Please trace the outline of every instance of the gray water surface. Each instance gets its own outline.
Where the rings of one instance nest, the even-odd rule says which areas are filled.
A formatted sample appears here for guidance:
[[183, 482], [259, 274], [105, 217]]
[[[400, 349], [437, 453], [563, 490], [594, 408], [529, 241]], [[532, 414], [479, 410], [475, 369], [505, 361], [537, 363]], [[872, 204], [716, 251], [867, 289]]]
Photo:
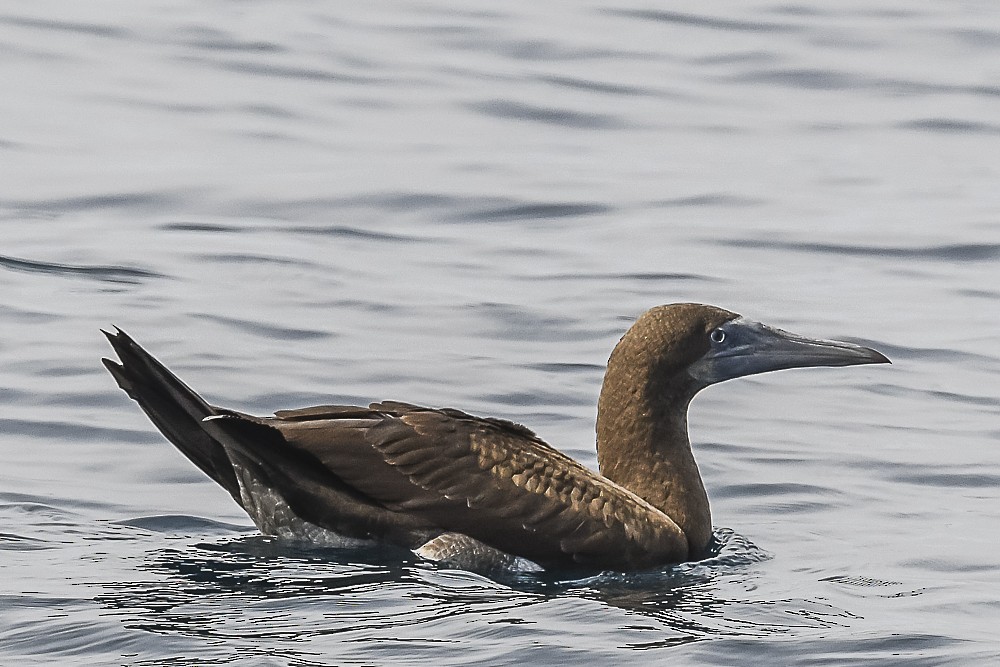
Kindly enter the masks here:
[[[0, 17], [0, 663], [376, 665], [388, 664], [993, 665], [1000, 659], [1000, 448], [1000, 8], [978, 2], [672, 3], [667, 10], [629, 3], [402, 3], [9, 2]], [[213, 402], [258, 414], [311, 404], [396, 399], [515, 419], [587, 465], [595, 466], [593, 426], [604, 362], [632, 319], [651, 305], [677, 301], [709, 302], [798, 333], [870, 344], [893, 358], [894, 366], [790, 371], [731, 382], [707, 391], [692, 404], [691, 431], [713, 508], [720, 553], [709, 561], [649, 573], [566, 579], [555, 573], [494, 578], [430, 565], [407, 553], [338, 551], [288, 546], [258, 535], [238, 506], [167, 444], [98, 362], [110, 352], [98, 329], [119, 324]]]

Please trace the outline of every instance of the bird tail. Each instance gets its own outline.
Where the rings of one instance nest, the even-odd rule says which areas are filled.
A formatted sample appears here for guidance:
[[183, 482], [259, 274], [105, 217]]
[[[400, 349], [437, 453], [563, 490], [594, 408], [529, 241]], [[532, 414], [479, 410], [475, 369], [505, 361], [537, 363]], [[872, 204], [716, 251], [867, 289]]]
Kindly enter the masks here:
[[120, 363], [106, 358], [101, 360], [122, 389], [137, 403], [163, 435], [200, 469], [229, 492], [238, 503], [242, 504], [239, 484], [231, 462], [222, 444], [205, 430], [204, 418], [220, 414], [220, 410], [210, 405], [120, 329], [115, 328], [115, 333], [103, 331], [120, 359]]

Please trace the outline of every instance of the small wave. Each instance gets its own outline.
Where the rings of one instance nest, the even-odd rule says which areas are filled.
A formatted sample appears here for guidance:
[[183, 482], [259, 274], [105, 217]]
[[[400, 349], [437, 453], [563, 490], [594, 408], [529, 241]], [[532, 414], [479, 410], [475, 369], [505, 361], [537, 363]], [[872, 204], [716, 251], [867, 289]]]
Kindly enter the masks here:
[[296, 328], [271, 325], [260, 322], [208, 314], [198, 314], [196, 317], [234, 328], [242, 332], [269, 339], [296, 341], [329, 338], [333, 336], [330, 332], [311, 329]]
[[823, 578], [820, 580], [852, 586], [863, 587], [884, 587], [900, 585], [900, 582], [890, 581], [864, 576], [853, 575], [841, 575]]
[[986, 134], [993, 135], [1000, 134], [1000, 125], [980, 122], [947, 118], [929, 118], [905, 122], [896, 126], [902, 129], [908, 129], [948, 134]]
[[979, 489], [992, 490], [1000, 487], [1000, 475], [977, 473], [951, 472], [918, 472], [914, 473], [893, 475], [892, 479], [897, 482], [907, 483], [919, 486], [931, 486], [946, 489]]
[[617, 117], [607, 114], [591, 113], [551, 107], [545, 107], [506, 100], [492, 100], [485, 102], [467, 105], [470, 109], [485, 115], [503, 119], [535, 122], [569, 128], [584, 129], [618, 129], [625, 126], [624, 121]]
[[151, 271], [132, 267], [112, 265], [91, 265], [69, 264], [32, 260], [8, 256], [0, 255], [0, 266], [11, 270], [34, 273], [42, 273], [60, 276], [83, 277], [105, 282], [132, 284], [138, 284], [144, 279], [165, 277], [164, 275]]
[[618, 95], [632, 97], [653, 95], [652, 89], [618, 83], [612, 83], [600, 82], [592, 80], [565, 76], [538, 76], [538, 80], [557, 86], [577, 90], [582, 90], [604, 94]]
[[552, 280], [576, 282], [582, 280], [594, 280], [604, 282], [620, 281], [657, 282], [690, 281], [722, 282], [718, 279], [710, 276], [690, 273], [652, 272], [607, 273], [589, 272], [577, 272], [575, 273], [562, 273], [543, 275], [526, 275], [518, 279], [526, 281], [536, 282], [540, 280]]
[[161, 210], [176, 203], [180, 197], [180, 193], [153, 192], [135, 192], [111, 193], [38, 200], [5, 200], [0, 203], [8, 207], [33, 212], [79, 212], [88, 210], [121, 209], [129, 210], [138, 209], [154, 209]]
[[9, 533], [0, 533], [0, 551], [29, 551], [50, 549], [55, 547], [44, 540], [36, 538]]
[[837, 575], [819, 579], [822, 581], [837, 585], [843, 589], [864, 596], [871, 596], [883, 598], [892, 598], [913, 597], [923, 594], [926, 589], [908, 587], [902, 582], [886, 580], [862, 575]]
[[604, 365], [588, 363], [550, 362], [545, 362], [541, 363], [534, 363], [522, 365], [524, 368], [548, 373], [561, 374], [573, 374], [592, 375], [596, 373], [603, 375], [605, 369]]
[[293, 259], [284, 257], [271, 256], [255, 253], [225, 253], [209, 253], [198, 255], [197, 259], [211, 265], [252, 265], [259, 266], [263, 265], [288, 266], [301, 269], [310, 268], [322, 268], [318, 264], [297, 258]]
[[243, 533], [257, 530], [254, 527], [227, 523], [200, 517], [185, 515], [156, 515], [123, 520], [113, 522], [114, 525], [128, 526], [158, 533], [211, 534], [229, 534], [234, 532]]
[[284, 79], [343, 84], [350, 84], [367, 85], [392, 82], [380, 80], [374, 77], [364, 76], [314, 67], [282, 65], [264, 62], [247, 60], [219, 59], [187, 57], [187, 60], [204, 65], [213, 66], [222, 70], [253, 77], [272, 77]]
[[528, 203], [477, 209], [449, 216], [449, 220], [460, 222], [505, 222], [522, 220], [572, 218], [604, 214], [611, 212], [613, 208], [604, 204], [592, 203], [543, 203]]
[[747, 565], [767, 561], [773, 557], [770, 553], [759, 547], [748, 538], [729, 528], [720, 527], [713, 530], [713, 544], [710, 548], [713, 555], [702, 561], [695, 562], [690, 565], [718, 565], [728, 567]]
[[[340, 197], [319, 196], [299, 199], [272, 199], [262, 200], [250, 199], [237, 202], [233, 207], [233, 213], [253, 219], [264, 220], [301, 220], [313, 218], [323, 221], [317, 225], [302, 226], [299, 230], [335, 234], [343, 229], [346, 236], [354, 236], [354, 232], [378, 234], [359, 227], [330, 226], [329, 221], [329, 210], [340, 210], [355, 209], [366, 212], [383, 209], [405, 214], [430, 211], [435, 212], [459, 208], [467, 199], [433, 192], [383, 191]], [[392, 238], [386, 240], [404, 240], [410, 242], [434, 242], [424, 233], [417, 235], [400, 235], [400, 239]], [[262, 229], [277, 230], [277, 225], [262, 225]], [[372, 240], [384, 240], [373, 235]], [[280, 230], [288, 230], [283, 225]]]
[[517, 406], [575, 406], [578, 402], [576, 397], [556, 392], [537, 389], [532, 391], [513, 391], [502, 393], [485, 393], [478, 395], [476, 399], [490, 405]]
[[549, 341], [590, 340], [596, 335], [587, 322], [580, 322], [577, 318], [553, 316], [537, 310], [506, 303], [483, 302], [466, 306], [479, 321], [481, 336], [503, 340], [514, 338], [529, 341]]
[[0, 19], [0, 23], [15, 26], [60, 32], [66, 32], [105, 38], [116, 38], [120, 39], [132, 37], [132, 33], [116, 26], [70, 21], [17, 16], [5, 16]]
[[279, 230], [283, 232], [321, 235], [336, 238], [356, 239], [372, 241], [380, 241], [396, 243], [411, 243], [426, 242], [430, 240], [405, 235], [374, 231], [340, 225], [328, 225], [310, 226], [301, 225], [297, 226], [282, 226]]
[[566, 588], [610, 584], [653, 590], [664, 582], [683, 583], [769, 560], [774, 556], [760, 548], [748, 538], [728, 528], [720, 527], [713, 530], [713, 538], [705, 558], [700, 560], [668, 565], [655, 569], [637, 572], [606, 571], [567, 578], [565, 573], [554, 571], [538, 574], [539, 582]]
[[230, 224], [210, 223], [204, 222], [200, 223], [194, 222], [173, 222], [169, 223], [160, 224], [158, 228], [168, 231], [181, 231], [200, 232], [223, 233], [238, 233], [243, 231], [243, 228], [237, 225]]
[[694, 14], [663, 10], [609, 10], [609, 14], [648, 21], [705, 28], [717, 31], [739, 32], [772, 33], [801, 31], [799, 27], [789, 23], [779, 23], [759, 21], [744, 21]]
[[718, 192], [654, 201], [649, 203], [649, 206], [660, 208], [693, 207], [745, 208], [745, 207], [762, 205], [767, 201], [760, 198], [737, 195], [723, 192]]
[[7, 511], [15, 511], [25, 513], [34, 513], [62, 518], [75, 515], [74, 511], [66, 508], [68, 506], [79, 508], [94, 509], [104, 511], [108, 507], [105, 503], [85, 501], [75, 498], [59, 498], [48, 496], [22, 493], [0, 492], [0, 512]]
[[196, 30], [196, 34], [184, 40], [185, 44], [193, 48], [211, 51], [255, 53], [286, 53], [286, 48], [274, 42], [258, 40], [250, 41], [231, 36], [220, 30], [204, 28]]
[[144, 431], [128, 429], [91, 426], [79, 423], [63, 421], [41, 421], [0, 418], [0, 429], [6, 436], [17, 435], [38, 438], [55, 439], [67, 442], [89, 441], [106, 442], [128, 442], [143, 443], [158, 442], [161, 438]]
[[715, 494], [722, 498], [767, 498], [775, 496], [800, 495], [807, 497], [837, 495], [833, 488], [793, 482], [783, 482], [767, 483], [761, 482], [759, 483], [746, 483], [722, 485], [716, 489]]
[[987, 261], [1000, 258], [1000, 243], [952, 244], [917, 247], [870, 246], [822, 243], [777, 241], [764, 241], [753, 239], [722, 239], [711, 242], [717, 245], [743, 248], [781, 250], [849, 256], [868, 257], [882, 257], [912, 259], [927, 259], [951, 262], [960, 261]]
[[867, 77], [847, 72], [817, 68], [804, 68], [800, 69], [761, 69], [751, 70], [741, 74], [725, 77], [730, 81], [737, 83], [762, 84], [769, 84], [808, 90], [839, 91], [871, 87], [872, 84]]
[[[868, 344], [876, 345], [878, 349], [891, 358], [901, 360], [905, 359], [954, 364], [968, 364], [974, 367], [996, 362], [996, 358], [990, 355], [974, 353], [956, 349], [927, 347], [906, 346], [883, 341], [868, 341]], [[861, 344], [866, 344], [862, 339], [847, 340], [847, 342], [857, 342]]]

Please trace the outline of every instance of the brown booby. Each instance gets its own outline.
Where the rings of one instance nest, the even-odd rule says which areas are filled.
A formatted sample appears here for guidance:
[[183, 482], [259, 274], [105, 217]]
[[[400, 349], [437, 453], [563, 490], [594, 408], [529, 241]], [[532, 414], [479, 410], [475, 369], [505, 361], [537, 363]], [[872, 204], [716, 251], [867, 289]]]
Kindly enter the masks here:
[[386, 400], [367, 407], [332, 405], [277, 411], [273, 417], [256, 417], [208, 404], [120, 329], [106, 334], [121, 361], [102, 360], [121, 388], [138, 403], [163, 435], [246, 510], [262, 533], [302, 538], [338, 536], [343, 542], [384, 541], [404, 546], [430, 558], [462, 560], [463, 553], [555, 567], [580, 566], [633, 571], [700, 558], [710, 544], [712, 528], [708, 498], [689, 442], [687, 408], [697, 391], [724, 380], [785, 368], [890, 363], [879, 351], [849, 343], [811, 339], [769, 327], [720, 308], [697, 304], [673, 304], [651, 308], [632, 325], [611, 353], [598, 404], [597, 449], [600, 473], [595, 473], [545, 443], [525, 426], [494, 418], [481, 418], [450, 408], [435, 409]]

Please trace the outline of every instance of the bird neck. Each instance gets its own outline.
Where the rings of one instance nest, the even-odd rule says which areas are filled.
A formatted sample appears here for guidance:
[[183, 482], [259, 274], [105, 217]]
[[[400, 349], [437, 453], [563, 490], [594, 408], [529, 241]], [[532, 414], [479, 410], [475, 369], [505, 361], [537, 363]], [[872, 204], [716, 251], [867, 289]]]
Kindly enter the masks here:
[[607, 478], [635, 493], [671, 518], [684, 532], [688, 540], [690, 557], [695, 558], [708, 546], [712, 531], [710, 507], [702, 479], [690, 445], [687, 426], [687, 409], [694, 392], [680, 376], [659, 372], [655, 363], [636, 365], [617, 357], [623, 346], [619, 345], [609, 362], [598, 406], [597, 433], [597, 453], [601, 473]]

